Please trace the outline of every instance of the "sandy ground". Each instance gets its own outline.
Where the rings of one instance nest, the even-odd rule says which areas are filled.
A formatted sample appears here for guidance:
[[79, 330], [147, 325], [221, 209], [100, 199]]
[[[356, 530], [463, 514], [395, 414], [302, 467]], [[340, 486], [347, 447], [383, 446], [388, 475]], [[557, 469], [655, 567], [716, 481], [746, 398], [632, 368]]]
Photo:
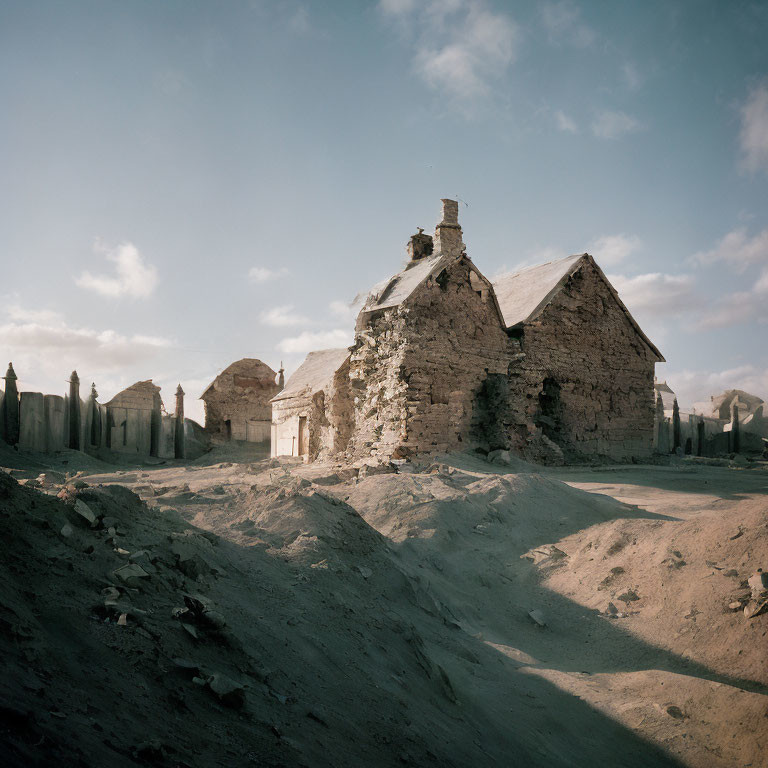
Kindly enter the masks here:
[[[328, 766], [393, 765], [476, 766], [762, 766], [768, 764], [768, 612], [747, 619], [750, 591], [745, 582], [759, 568], [768, 569], [768, 470], [706, 466], [571, 468], [499, 467], [468, 455], [446, 457], [395, 473], [358, 472], [345, 466], [254, 461], [244, 446], [229, 446], [194, 462], [115, 467], [67, 451], [53, 460], [1, 451], [0, 497], [3, 554], [0, 594], [0, 645], [7, 671], [0, 685], [0, 739], [9, 765]], [[115, 572], [133, 563], [145, 572], [127, 580]], [[18, 486], [33, 479], [46, 471], [47, 489]], [[78, 500], [92, 512], [93, 522], [75, 510]]]

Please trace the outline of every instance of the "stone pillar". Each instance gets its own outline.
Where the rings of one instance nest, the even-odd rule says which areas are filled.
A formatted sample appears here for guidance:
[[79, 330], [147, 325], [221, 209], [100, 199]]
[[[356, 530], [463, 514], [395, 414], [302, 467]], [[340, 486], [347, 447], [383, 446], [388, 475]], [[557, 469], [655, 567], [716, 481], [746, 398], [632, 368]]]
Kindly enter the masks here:
[[277, 384], [281, 392], [285, 387], [285, 383], [284, 370], [282, 361], [281, 360], [278, 378]]
[[673, 452], [676, 452], [681, 446], [681, 429], [679, 407], [677, 399], [675, 397], [673, 404], [673, 415], [672, 419], [673, 425]]
[[101, 416], [99, 406], [97, 402], [98, 394], [95, 387], [95, 383], [92, 383], [89, 405], [89, 416], [90, 430], [89, 441], [91, 447], [100, 447], [102, 431]]
[[69, 449], [80, 450], [81, 424], [82, 421], [81, 416], [79, 388], [80, 381], [76, 370], [74, 370], [69, 381], [70, 385], [69, 392], [69, 400], [68, 404], [69, 408], [68, 420], [69, 426]]
[[732, 408], [731, 435], [731, 451], [735, 453], [740, 453], [740, 428], [738, 406], [736, 402], [734, 402]]
[[458, 202], [450, 199], [442, 199], [442, 221], [437, 224], [433, 241], [434, 245], [434, 252], [439, 255], [457, 258], [464, 252], [465, 246], [462, 240], [462, 231], [458, 221]]
[[669, 454], [669, 438], [667, 422], [664, 413], [663, 399], [658, 395], [656, 401], [655, 421], [656, 425], [656, 451], [660, 454]]
[[184, 392], [179, 382], [176, 392], [175, 414], [174, 451], [175, 458], [180, 459], [185, 458], [184, 410]]
[[5, 378], [5, 396], [3, 400], [2, 412], [0, 416], [3, 437], [6, 442], [11, 445], [17, 445], [20, 435], [20, 414], [19, 399], [17, 387], [17, 378], [11, 362], [9, 365]]

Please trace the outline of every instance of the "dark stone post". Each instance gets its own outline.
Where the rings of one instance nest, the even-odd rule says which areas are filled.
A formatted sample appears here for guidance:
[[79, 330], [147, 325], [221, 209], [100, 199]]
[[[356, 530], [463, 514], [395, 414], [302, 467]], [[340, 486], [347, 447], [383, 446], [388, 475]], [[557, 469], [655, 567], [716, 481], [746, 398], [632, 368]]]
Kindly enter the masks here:
[[76, 370], [74, 370], [69, 381], [70, 385], [69, 392], [69, 449], [81, 450], [80, 440], [81, 434], [81, 415], [79, 389], [80, 381]]
[[175, 417], [174, 432], [174, 452], [175, 458], [180, 459], [185, 458], [184, 414], [184, 391], [179, 383], [176, 392]]
[[740, 430], [738, 406], [734, 401], [732, 408], [732, 425], [731, 429], [732, 443], [732, 450], [735, 454], [740, 452]]
[[89, 405], [89, 412], [91, 421], [90, 428], [90, 444], [94, 447], [99, 447], [101, 442], [101, 434], [102, 428], [99, 407], [97, 402], [98, 394], [96, 390], [95, 383], [92, 383]]
[[285, 388], [285, 381], [283, 364], [281, 360], [278, 379], [277, 383], [280, 390], [281, 391]]
[[17, 387], [17, 378], [11, 362], [9, 365], [5, 378], [5, 396], [3, 402], [2, 414], [0, 414], [2, 431], [5, 441], [11, 445], [17, 445], [20, 435], [20, 414], [19, 399]]
[[679, 447], [681, 447], [681, 429], [679, 408], [677, 398], [675, 398], [673, 404], [673, 452], [676, 452]]

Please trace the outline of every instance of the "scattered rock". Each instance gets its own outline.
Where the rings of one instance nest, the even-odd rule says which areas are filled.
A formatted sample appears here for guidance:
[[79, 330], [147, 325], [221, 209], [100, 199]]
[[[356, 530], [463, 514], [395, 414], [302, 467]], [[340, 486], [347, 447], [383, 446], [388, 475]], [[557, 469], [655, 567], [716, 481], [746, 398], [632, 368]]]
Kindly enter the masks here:
[[540, 609], [534, 609], [528, 612], [529, 618], [538, 626], [542, 628], [547, 627], [547, 623], [543, 613]]
[[628, 604], [628, 603], [640, 600], [639, 596], [634, 590], [630, 589], [618, 596], [617, 599]]
[[121, 582], [129, 586], [135, 587], [139, 587], [143, 579], [147, 579], [150, 575], [138, 564], [131, 563], [120, 567], [113, 572], [113, 576]]
[[74, 506], [74, 510], [93, 527], [97, 524], [97, 517], [86, 503], [79, 499], [75, 499]]
[[243, 707], [245, 703], [245, 687], [225, 675], [216, 673], [208, 677], [207, 684], [212, 693], [226, 706], [239, 709]]

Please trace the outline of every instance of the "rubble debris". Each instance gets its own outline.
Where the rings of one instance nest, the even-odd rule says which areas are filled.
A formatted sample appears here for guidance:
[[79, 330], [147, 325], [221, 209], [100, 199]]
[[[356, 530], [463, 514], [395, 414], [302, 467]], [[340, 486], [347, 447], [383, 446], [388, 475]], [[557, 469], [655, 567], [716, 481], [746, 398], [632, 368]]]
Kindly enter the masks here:
[[95, 527], [97, 523], [97, 517], [86, 503], [79, 499], [75, 499], [74, 506], [74, 510], [93, 527]]

